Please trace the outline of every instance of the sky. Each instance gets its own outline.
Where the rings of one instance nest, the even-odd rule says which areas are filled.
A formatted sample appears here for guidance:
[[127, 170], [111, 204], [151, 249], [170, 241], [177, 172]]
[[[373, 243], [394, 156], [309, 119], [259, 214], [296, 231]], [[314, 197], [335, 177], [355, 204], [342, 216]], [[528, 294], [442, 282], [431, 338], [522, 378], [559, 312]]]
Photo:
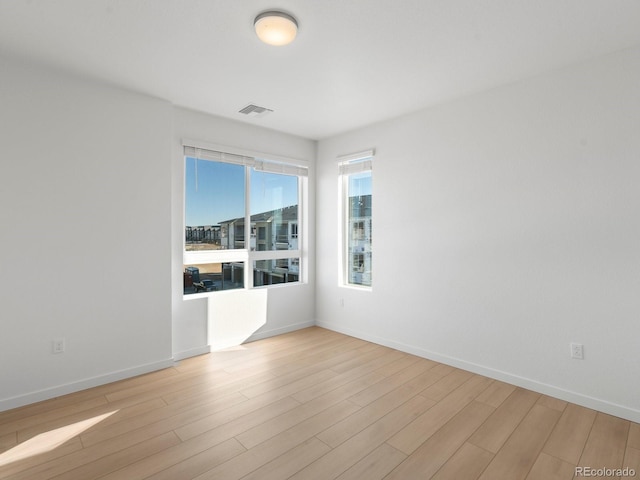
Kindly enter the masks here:
[[[217, 225], [222, 221], [245, 216], [245, 195], [244, 166], [205, 160], [196, 160], [187, 156], [185, 172], [185, 225], [190, 226]], [[251, 197], [250, 215], [298, 204], [298, 179], [294, 176], [261, 172], [250, 169]]]
[[370, 171], [366, 172], [356, 174], [349, 175], [349, 185], [348, 194], [350, 197], [366, 195], [372, 195], [372, 176]]

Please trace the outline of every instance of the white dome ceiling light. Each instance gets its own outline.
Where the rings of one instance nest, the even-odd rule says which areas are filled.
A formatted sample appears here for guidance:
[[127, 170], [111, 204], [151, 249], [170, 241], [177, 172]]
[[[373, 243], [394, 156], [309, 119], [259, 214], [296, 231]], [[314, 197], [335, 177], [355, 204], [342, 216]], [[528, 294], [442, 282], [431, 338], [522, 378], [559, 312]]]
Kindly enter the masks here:
[[297, 34], [298, 26], [296, 19], [292, 16], [283, 12], [277, 11], [268, 11], [260, 14], [255, 18], [254, 23], [255, 30], [257, 35], [260, 40], [269, 45], [280, 46], [286, 45], [292, 42], [295, 38]]

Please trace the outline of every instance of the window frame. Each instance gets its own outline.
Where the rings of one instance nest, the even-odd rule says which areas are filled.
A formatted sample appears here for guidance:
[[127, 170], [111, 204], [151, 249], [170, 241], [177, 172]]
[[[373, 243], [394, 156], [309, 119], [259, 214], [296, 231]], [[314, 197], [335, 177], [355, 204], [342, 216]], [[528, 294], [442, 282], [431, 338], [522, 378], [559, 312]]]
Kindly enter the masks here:
[[[304, 161], [261, 152], [251, 151], [222, 145], [208, 144], [191, 140], [183, 140], [183, 223], [182, 241], [183, 261], [183, 272], [186, 266], [197, 264], [210, 264], [244, 262], [244, 284], [243, 289], [284, 287], [308, 283], [306, 255], [308, 230], [306, 219], [308, 210], [307, 205], [309, 164]], [[195, 251], [186, 251], [186, 190], [185, 186], [186, 178], [187, 158], [195, 158], [199, 160], [227, 163], [241, 163], [244, 167], [245, 196], [244, 213], [244, 247], [239, 249], [230, 249]], [[297, 248], [293, 250], [258, 250], [258, 242], [256, 242], [255, 249], [251, 249], [252, 232], [257, 230], [252, 229], [253, 225], [251, 218], [251, 170], [284, 175], [290, 175], [297, 178], [298, 209], [296, 222], [298, 226]], [[276, 261], [284, 259], [297, 260], [298, 268], [297, 281], [267, 285], [253, 286], [255, 261], [269, 260]], [[210, 296], [214, 292], [210, 292], [182, 294], [185, 300]], [[229, 162], [224, 158], [231, 158]]]
[[[371, 268], [370, 275], [371, 280], [369, 285], [354, 283], [350, 280], [350, 273], [352, 268], [349, 249], [351, 241], [349, 224], [350, 220], [349, 179], [353, 175], [369, 172], [371, 176], [371, 196], [373, 200], [373, 162], [376, 150], [372, 149], [338, 157], [339, 205], [339, 224], [338, 229], [340, 241], [339, 258], [339, 274], [338, 283], [340, 287], [352, 288], [360, 290], [371, 291], [373, 287], [373, 268]], [[373, 259], [373, 241], [371, 237], [369, 253]], [[366, 223], [366, 219], [357, 221]], [[368, 221], [372, 222], [373, 214]]]

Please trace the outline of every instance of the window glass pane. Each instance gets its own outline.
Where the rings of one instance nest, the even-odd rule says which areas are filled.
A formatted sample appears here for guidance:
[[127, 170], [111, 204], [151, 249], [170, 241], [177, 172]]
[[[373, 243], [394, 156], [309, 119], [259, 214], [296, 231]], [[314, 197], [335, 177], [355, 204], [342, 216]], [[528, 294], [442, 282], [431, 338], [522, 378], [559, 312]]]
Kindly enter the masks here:
[[347, 283], [366, 286], [372, 286], [372, 192], [371, 171], [348, 176], [347, 233]]
[[284, 250], [298, 250], [298, 177], [295, 176], [252, 170], [251, 175], [250, 209], [251, 219], [251, 250], [263, 251]]
[[244, 249], [245, 182], [244, 177], [245, 166], [186, 157], [185, 170], [185, 249], [189, 251], [231, 249]]
[[283, 283], [299, 282], [299, 268], [300, 262], [299, 258], [284, 258], [282, 259], [258, 260], [253, 262], [254, 287]]
[[226, 262], [224, 263], [214, 263], [185, 265], [183, 276], [184, 293], [185, 295], [197, 293], [244, 288], [244, 262]]

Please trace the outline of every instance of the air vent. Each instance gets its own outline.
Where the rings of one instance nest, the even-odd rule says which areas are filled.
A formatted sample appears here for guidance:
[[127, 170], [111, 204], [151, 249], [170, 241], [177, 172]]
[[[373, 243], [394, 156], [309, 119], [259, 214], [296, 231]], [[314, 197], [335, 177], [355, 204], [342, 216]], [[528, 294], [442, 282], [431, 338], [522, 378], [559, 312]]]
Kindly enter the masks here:
[[262, 117], [272, 112], [274, 110], [252, 104], [250, 104], [239, 110], [239, 113], [250, 116], [255, 117]]

